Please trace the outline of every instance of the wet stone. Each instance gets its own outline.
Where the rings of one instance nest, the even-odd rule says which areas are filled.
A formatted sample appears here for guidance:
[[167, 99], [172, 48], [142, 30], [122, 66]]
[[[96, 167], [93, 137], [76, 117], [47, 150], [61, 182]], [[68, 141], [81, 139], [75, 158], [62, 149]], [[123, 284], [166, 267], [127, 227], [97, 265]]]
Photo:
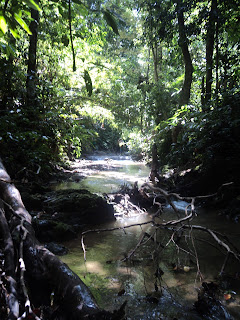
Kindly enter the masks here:
[[68, 249], [64, 246], [60, 244], [58, 244], [54, 242], [49, 242], [51, 243], [46, 243], [44, 246], [50, 251], [56, 255], [57, 255], [61, 256], [66, 254], [68, 253]]
[[47, 213], [52, 214], [54, 219], [71, 225], [96, 224], [114, 221], [115, 219], [113, 206], [107, 203], [107, 201], [102, 197], [83, 189], [81, 190], [61, 190], [50, 193], [47, 198], [44, 202], [44, 209]]

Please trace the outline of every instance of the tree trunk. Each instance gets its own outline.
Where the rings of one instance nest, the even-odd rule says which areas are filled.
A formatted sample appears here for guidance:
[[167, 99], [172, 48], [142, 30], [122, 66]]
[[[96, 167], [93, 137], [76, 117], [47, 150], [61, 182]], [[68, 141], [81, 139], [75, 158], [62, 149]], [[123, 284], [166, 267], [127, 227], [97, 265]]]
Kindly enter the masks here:
[[70, 39], [72, 52], [73, 64], [73, 72], [77, 71], [76, 70], [76, 64], [75, 53], [73, 41], [72, 30], [72, 22], [71, 5], [71, 0], [68, 0], [68, 13], [69, 27]]
[[35, 106], [37, 97], [36, 90], [37, 68], [36, 69], [37, 44], [38, 32], [39, 16], [39, 12], [36, 10], [32, 9], [31, 12], [31, 18], [33, 19], [30, 24], [30, 32], [31, 30], [32, 34], [30, 37], [29, 49], [28, 58], [28, 62], [27, 79], [26, 83], [27, 97], [27, 107], [31, 107]]
[[155, 184], [157, 179], [158, 183], [160, 180], [160, 176], [158, 171], [159, 169], [159, 164], [157, 152], [157, 147], [156, 143], [154, 143], [152, 149], [152, 158], [151, 167], [151, 171], [149, 175], [149, 179]]
[[190, 98], [190, 94], [192, 81], [193, 68], [192, 61], [189, 50], [188, 45], [188, 40], [186, 35], [185, 28], [183, 12], [184, 8], [183, 5], [182, 0], [176, 0], [177, 6], [178, 29], [179, 31], [179, 44], [181, 48], [183, 56], [185, 67], [185, 76], [183, 86], [180, 95], [179, 104], [181, 105], [188, 104]]
[[205, 103], [209, 102], [211, 98], [212, 88], [212, 82], [213, 80], [212, 76], [213, 62], [213, 58], [214, 42], [216, 25], [217, 11], [217, 0], [212, 0], [211, 10], [209, 15], [209, 19], [207, 32], [206, 39], [206, 90]]
[[162, 57], [162, 48], [157, 45], [159, 44], [155, 43], [151, 45], [152, 55], [153, 55], [154, 69], [154, 75], [155, 83], [157, 84], [159, 80], [160, 63], [163, 61], [161, 61]]
[[[122, 319], [124, 315], [123, 307], [113, 313], [108, 312], [100, 309], [90, 291], [77, 275], [65, 264], [38, 242], [35, 236], [34, 230], [31, 224], [31, 216], [26, 209], [23, 203], [19, 192], [12, 182], [3, 165], [0, 158], [0, 195], [5, 205], [6, 212], [8, 215], [8, 223], [4, 222], [3, 208], [0, 207], [0, 226], [6, 249], [4, 251], [6, 264], [5, 268], [9, 276], [11, 276], [12, 290], [9, 290], [8, 295], [12, 300], [8, 303], [9, 313], [9, 319], [17, 319], [18, 305], [17, 296], [22, 303], [21, 310], [28, 307], [28, 313], [35, 308], [44, 307], [51, 311], [51, 319], [81, 319], [85, 317], [88, 319]], [[16, 292], [15, 279], [21, 274], [19, 281], [22, 285], [21, 292]], [[11, 243], [13, 243], [15, 251], [17, 254], [19, 263], [16, 263], [16, 258], [12, 249]], [[54, 294], [54, 299], [51, 305], [51, 295]], [[26, 293], [23, 296], [22, 292]]]

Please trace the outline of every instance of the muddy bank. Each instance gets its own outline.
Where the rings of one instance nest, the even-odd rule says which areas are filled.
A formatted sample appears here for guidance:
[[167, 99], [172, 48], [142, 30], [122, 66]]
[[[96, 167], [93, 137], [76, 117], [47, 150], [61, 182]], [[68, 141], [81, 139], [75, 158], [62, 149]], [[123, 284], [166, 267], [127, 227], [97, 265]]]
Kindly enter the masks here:
[[216, 196], [200, 201], [201, 206], [210, 209], [215, 209], [219, 210], [219, 214], [224, 215], [228, 218], [237, 222], [240, 220], [240, 176], [238, 167], [234, 166], [230, 168], [222, 165], [219, 169], [219, 162], [216, 167], [206, 168], [189, 168], [185, 170], [173, 170], [163, 178], [162, 185], [170, 190], [184, 196], [194, 196], [207, 195], [217, 193]]

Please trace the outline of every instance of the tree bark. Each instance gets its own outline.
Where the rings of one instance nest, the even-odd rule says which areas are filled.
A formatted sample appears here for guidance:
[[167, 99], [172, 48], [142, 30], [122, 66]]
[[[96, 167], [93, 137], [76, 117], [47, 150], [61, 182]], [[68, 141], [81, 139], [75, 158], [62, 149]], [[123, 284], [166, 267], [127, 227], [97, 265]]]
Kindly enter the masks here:
[[153, 43], [151, 46], [152, 53], [153, 57], [154, 67], [154, 75], [155, 83], [157, 84], [159, 80], [160, 63], [162, 62], [162, 49], [157, 43]]
[[212, 92], [212, 83], [213, 79], [212, 75], [213, 63], [213, 58], [214, 42], [216, 25], [217, 11], [217, 0], [212, 0], [211, 9], [209, 16], [208, 29], [207, 28], [206, 43], [206, 89], [205, 104], [210, 101]]
[[151, 171], [149, 177], [150, 181], [152, 181], [154, 185], [156, 182], [156, 178], [159, 182], [160, 180], [160, 176], [158, 172], [159, 168], [159, 164], [157, 152], [157, 148], [156, 143], [154, 143], [152, 149], [152, 156]]
[[31, 18], [33, 19], [30, 24], [30, 32], [31, 30], [32, 34], [30, 37], [29, 47], [28, 58], [28, 62], [27, 79], [26, 83], [27, 97], [27, 106], [34, 106], [36, 101], [37, 96], [36, 91], [37, 68], [36, 66], [37, 48], [38, 31], [39, 19], [39, 13], [37, 10], [31, 9]]
[[69, 27], [70, 39], [72, 52], [73, 64], [73, 72], [77, 71], [76, 70], [76, 64], [75, 53], [73, 41], [72, 30], [72, 22], [71, 5], [71, 0], [68, 0], [68, 13]]
[[[11, 235], [7, 230], [7, 225], [4, 221], [1, 207], [0, 222], [0, 227], [4, 229], [3, 235], [5, 242], [9, 244], [9, 248], [6, 253], [8, 258], [8, 269], [13, 279], [20, 273], [12, 274], [14, 268], [25, 270], [22, 280], [27, 283], [26, 287], [28, 288], [27, 293], [32, 306], [36, 307], [45, 306], [51, 309], [51, 294], [54, 293], [54, 297], [52, 315], [51, 319], [81, 319], [85, 317], [88, 319], [122, 319], [124, 315], [123, 307], [112, 313], [100, 309], [90, 291], [77, 275], [65, 264], [38, 242], [35, 237], [35, 233], [31, 223], [31, 216], [24, 206], [19, 192], [12, 182], [3, 165], [0, 158], [0, 197], [3, 201], [8, 212], [8, 224], [10, 225]], [[13, 260], [11, 246], [11, 239], [14, 239], [14, 247], [19, 257], [19, 264], [13, 267], [11, 264]], [[13, 298], [14, 306], [11, 311], [17, 310], [16, 299], [16, 294]], [[22, 257], [21, 250], [17, 249], [22, 246]], [[13, 317], [10, 319], [17, 319]]]
[[182, 0], [176, 0], [177, 6], [178, 29], [179, 31], [179, 44], [181, 48], [183, 56], [185, 68], [185, 76], [183, 86], [180, 95], [179, 104], [182, 105], [188, 104], [190, 97], [193, 69], [192, 60], [190, 54], [188, 46], [188, 40], [186, 34], [184, 20], [183, 9], [184, 11]]
[[13, 320], [17, 319], [19, 315], [19, 305], [17, 291], [17, 283], [15, 273], [15, 266], [14, 259], [15, 259], [13, 242], [5, 215], [2, 201], [0, 199], [0, 234], [2, 235], [3, 241], [4, 251], [3, 249], [4, 255], [4, 267], [6, 275], [5, 278], [7, 285], [9, 288], [9, 292], [5, 295], [7, 304], [9, 308], [9, 312], [8, 319]]

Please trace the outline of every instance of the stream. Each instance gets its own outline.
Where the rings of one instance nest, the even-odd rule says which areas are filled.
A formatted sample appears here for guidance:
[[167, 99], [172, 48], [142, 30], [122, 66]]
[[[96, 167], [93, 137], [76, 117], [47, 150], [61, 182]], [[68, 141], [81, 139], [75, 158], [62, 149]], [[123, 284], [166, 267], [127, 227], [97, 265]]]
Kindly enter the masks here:
[[[143, 232], [153, 233], [151, 225], [135, 226], [124, 230], [121, 228], [133, 224], [137, 224], [151, 220], [151, 215], [146, 213], [136, 216], [118, 219], [114, 222], [98, 226], [89, 226], [88, 229], [120, 228], [114, 231], [88, 233], [84, 239], [86, 250], [86, 263], [84, 259], [80, 238], [63, 243], [69, 249], [69, 253], [61, 258], [85, 283], [90, 289], [101, 308], [112, 310], [119, 308], [123, 302], [127, 299], [126, 314], [128, 319], [202, 319], [193, 309], [193, 305], [196, 300], [201, 284], [196, 264], [192, 260], [190, 254], [180, 253], [171, 241], [164, 250], [159, 247], [155, 250], [156, 242], [146, 240], [134, 254], [130, 261], [124, 261], [125, 257], [135, 248]], [[59, 183], [55, 189], [79, 189], [83, 188], [98, 194], [116, 192], [122, 186], [126, 187], [133, 185], [136, 180], [139, 186], [146, 181], [149, 174], [149, 168], [143, 163], [133, 161], [128, 157], [119, 157], [112, 155], [105, 156], [94, 156], [86, 162], [86, 166], [77, 161], [74, 166], [74, 178], [69, 181]], [[198, 255], [200, 268], [204, 281], [214, 281], [218, 275], [224, 262], [224, 255], [218, 250], [210, 237], [196, 232], [194, 244]], [[198, 207], [194, 224], [208, 227], [225, 234], [239, 247], [240, 243], [240, 233], [238, 224], [228, 220], [217, 212], [208, 212]], [[234, 319], [240, 319], [240, 279], [225, 289], [235, 291], [234, 299], [223, 302]], [[176, 215], [168, 205], [161, 216], [161, 221], [176, 219]], [[169, 231], [159, 230], [156, 236], [157, 241], [166, 243], [169, 239]], [[240, 271], [239, 265], [231, 260], [227, 266], [227, 274], [235, 274]], [[176, 205], [181, 211], [183, 217], [186, 203], [179, 200]], [[161, 280], [156, 283], [156, 268], [162, 272]], [[77, 175], [86, 173], [85, 179], [76, 179]], [[176, 264], [182, 265], [182, 270], [176, 270]], [[185, 239], [186, 243], [192, 241], [190, 236]]]

